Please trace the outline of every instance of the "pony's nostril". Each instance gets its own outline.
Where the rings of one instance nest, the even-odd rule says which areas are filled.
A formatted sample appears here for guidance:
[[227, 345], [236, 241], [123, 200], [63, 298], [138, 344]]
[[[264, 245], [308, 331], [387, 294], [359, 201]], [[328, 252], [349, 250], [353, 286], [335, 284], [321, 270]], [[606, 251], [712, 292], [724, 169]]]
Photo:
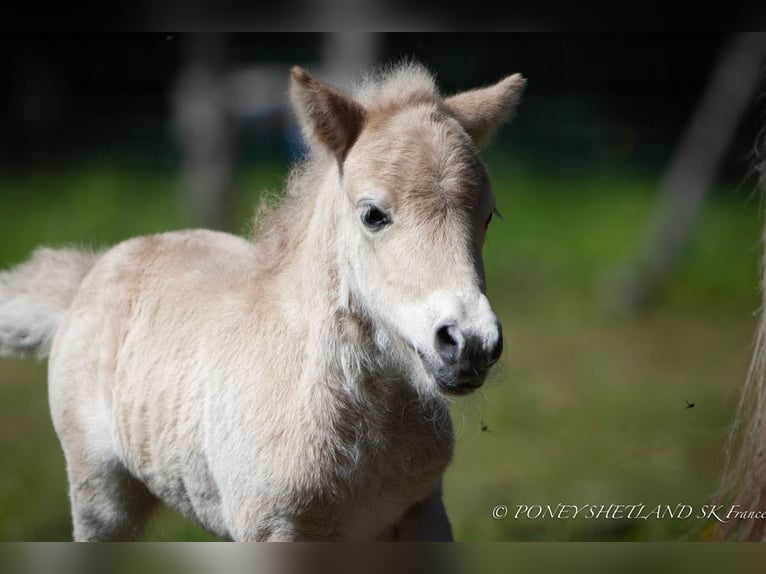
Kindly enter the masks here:
[[457, 328], [453, 325], [446, 325], [437, 329], [435, 339], [435, 346], [438, 353], [444, 362], [448, 364], [453, 364], [457, 362], [460, 354], [460, 343]]

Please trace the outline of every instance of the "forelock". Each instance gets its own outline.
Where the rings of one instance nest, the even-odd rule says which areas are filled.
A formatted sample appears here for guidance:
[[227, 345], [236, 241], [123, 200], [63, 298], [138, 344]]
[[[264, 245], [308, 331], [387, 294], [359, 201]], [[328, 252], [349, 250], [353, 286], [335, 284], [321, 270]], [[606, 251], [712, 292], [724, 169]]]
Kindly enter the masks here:
[[396, 66], [379, 70], [365, 77], [354, 93], [355, 98], [368, 110], [379, 110], [422, 101], [438, 101], [439, 93], [435, 83], [434, 76], [421, 64], [414, 62], [406, 62]]

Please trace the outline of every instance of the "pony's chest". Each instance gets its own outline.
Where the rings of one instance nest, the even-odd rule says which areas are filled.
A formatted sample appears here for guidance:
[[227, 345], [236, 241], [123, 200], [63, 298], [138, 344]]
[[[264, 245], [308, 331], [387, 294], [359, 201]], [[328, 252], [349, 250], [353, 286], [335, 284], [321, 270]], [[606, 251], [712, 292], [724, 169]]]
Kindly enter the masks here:
[[431, 494], [438, 485], [449, 462], [451, 450], [447, 444], [437, 453], [433, 452], [429, 453], [430, 448], [425, 448], [426, 454], [420, 453], [416, 456], [398, 458], [395, 464], [387, 464], [358, 485], [351, 505], [346, 516], [346, 531], [348, 538], [364, 540], [375, 539], [386, 535], [411, 507]]
[[408, 413], [410, 406], [395, 409], [396, 416], [389, 418], [371, 416], [346, 422], [353, 423], [333, 429], [335, 440], [314, 446], [312, 459], [319, 464], [302, 467], [306, 474], [291, 471], [286, 478], [296, 492], [288, 498], [306, 502], [296, 513], [301, 532], [320, 534], [329, 538], [369, 540], [377, 537], [392, 527], [412, 505], [429, 495], [438, 484], [451, 459], [454, 441], [451, 423], [447, 411]]
[[362, 458], [354, 490], [354, 514], [381, 525], [390, 526], [412, 505], [429, 495], [436, 486], [451, 460], [454, 446], [454, 436], [449, 415], [445, 412], [430, 412], [420, 418], [406, 418], [395, 425], [382, 429], [371, 437], [369, 443], [361, 449]]

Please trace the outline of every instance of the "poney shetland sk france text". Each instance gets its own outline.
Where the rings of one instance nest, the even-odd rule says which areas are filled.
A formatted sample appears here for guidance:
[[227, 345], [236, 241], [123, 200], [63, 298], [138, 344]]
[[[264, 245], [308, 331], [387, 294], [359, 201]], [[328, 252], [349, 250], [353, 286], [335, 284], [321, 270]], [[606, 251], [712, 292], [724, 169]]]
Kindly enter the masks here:
[[516, 520], [525, 520], [549, 519], [564, 520], [581, 518], [588, 519], [623, 520], [676, 519], [694, 519], [714, 520], [721, 523], [726, 523], [732, 520], [751, 520], [766, 519], [766, 510], [747, 510], [736, 504], [728, 505], [719, 505], [709, 504], [698, 506], [680, 503], [672, 505], [620, 504], [587, 504], [581, 505], [559, 503], [555, 505], [519, 504], [509, 507], [505, 505], [497, 505], [492, 510], [492, 518], [500, 520], [510, 517]]

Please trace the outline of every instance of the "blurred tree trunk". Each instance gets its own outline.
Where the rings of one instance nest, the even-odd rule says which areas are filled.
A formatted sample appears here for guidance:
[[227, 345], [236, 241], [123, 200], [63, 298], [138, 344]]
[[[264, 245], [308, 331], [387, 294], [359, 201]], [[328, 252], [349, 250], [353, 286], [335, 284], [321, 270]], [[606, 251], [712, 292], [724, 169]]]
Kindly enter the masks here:
[[766, 33], [738, 33], [732, 37], [720, 54], [706, 88], [696, 108], [675, 155], [660, 184], [656, 205], [647, 226], [644, 242], [639, 251], [637, 264], [629, 274], [625, 283], [619, 286], [618, 305], [624, 309], [635, 309], [649, 302], [678, 261], [687, 243], [696, 217], [734, 135], [739, 122], [746, 110], [758, 82], [760, 69], [766, 55]]
[[226, 35], [218, 33], [194, 33], [182, 35], [182, 67], [176, 83], [173, 98], [175, 125], [183, 157], [182, 190], [181, 196], [182, 206], [192, 225], [218, 229], [227, 228], [231, 214], [230, 187], [234, 158], [233, 122], [228, 108], [226, 84]]

